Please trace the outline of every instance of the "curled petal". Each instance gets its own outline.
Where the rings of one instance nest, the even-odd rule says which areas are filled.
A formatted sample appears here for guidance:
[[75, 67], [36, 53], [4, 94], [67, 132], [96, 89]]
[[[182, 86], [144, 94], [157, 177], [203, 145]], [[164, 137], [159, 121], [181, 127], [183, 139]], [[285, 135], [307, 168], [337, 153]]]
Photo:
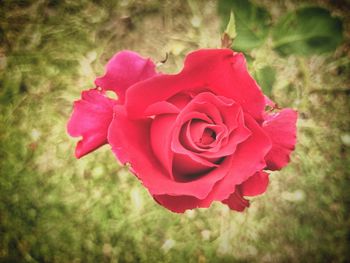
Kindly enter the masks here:
[[251, 135], [251, 131], [246, 127], [244, 123], [244, 119], [242, 111], [239, 108], [237, 112], [238, 112], [237, 117], [231, 119], [237, 119], [234, 121], [238, 122], [234, 125], [238, 127], [231, 131], [231, 132], [226, 139], [227, 139], [225, 144], [219, 145], [222, 146], [218, 149], [213, 148], [213, 150], [215, 149], [216, 151], [209, 151], [200, 154], [201, 156], [211, 158], [221, 156], [227, 156], [233, 154], [236, 150], [237, 146], [241, 143], [245, 143], [243, 142]]
[[274, 114], [268, 115], [263, 124], [264, 131], [268, 134], [271, 139], [272, 143], [272, 147], [270, 151], [266, 157], [267, 168], [271, 170], [278, 170], [284, 167], [289, 161], [291, 152], [294, 150], [296, 142], [296, 128], [297, 112], [289, 108], [281, 110], [280, 112]]
[[235, 210], [241, 212], [247, 207], [249, 207], [249, 201], [243, 198], [242, 194], [241, 193], [237, 187], [236, 190], [236, 191], [229, 196], [230, 197], [226, 199], [221, 202], [228, 205], [230, 209]]
[[112, 90], [116, 92], [118, 96], [120, 102], [124, 102], [125, 93], [128, 88], [134, 84], [138, 82], [149, 78], [157, 75], [155, 69], [155, 65], [150, 59], [146, 59], [142, 57], [138, 54], [134, 52], [130, 51], [121, 51], [112, 57], [107, 64], [106, 68], [106, 72], [104, 76], [96, 78], [95, 84], [105, 90]]
[[195, 120], [190, 120], [182, 129], [180, 135], [180, 140], [182, 140], [182, 144], [188, 149], [190, 149], [194, 151], [201, 152], [208, 150], [213, 147], [215, 147], [222, 139], [227, 133], [227, 128], [223, 125], [210, 124], [206, 122]]
[[192, 173], [201, 173], [211, 168], [219, 166], [210, 160], [203, 158], [194, 152], [184, 147], [183, 143], [186, 141], [181, 142], [181, 132], [183, 125], [187, 123], [189, 120], [196, 119], [209, 123], [211, 120], [206, 114], [198, 112], [193, 111], [182, 115], [178, 115], [175, 123], [174, 128], [171, 144], [171, 149], [174, 153], [174, 169], [179, 175], [186, 171], [187, 171], [187, 174]]
[[95, 89], [93, 89], [82, 92], [82, 98], [74, 103], [74, 109], [71, 117], [68, 123], [67, 130], [69, 135], [73, 137], [78, 137], [82, 136], [83, 138], [78, 142], [75, 153], [76, 157], [79, 158], [87, 154], [101, 146], [107, 142], [107, 134], [108, 128], [113, 116], [113, 107], [116, 103], [116, 101], [108, 98], [101, 92]]

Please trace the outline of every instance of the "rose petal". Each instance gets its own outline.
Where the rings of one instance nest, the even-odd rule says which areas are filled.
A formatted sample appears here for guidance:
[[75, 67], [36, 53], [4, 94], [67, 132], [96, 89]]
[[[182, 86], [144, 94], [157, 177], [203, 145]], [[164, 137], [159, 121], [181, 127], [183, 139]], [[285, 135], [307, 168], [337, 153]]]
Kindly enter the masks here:
[[[179, 139], [182, 145], [186, 148], [192, 151], [196, 152], [200, 152], [204, 150], [202, 146], [203, 146], [201, 142], [206, 129], [214, 125], [204, 121], [195, 119], [191, 119], [193, 120], [190, 120], [182, 127], [179, 135]], [[214, 140], [213, 137], [212, 140]]]
[[235, 152], [238, 145], [246, 140], [251, 134], [250, 130], [245, 126], [242, 111], [238, 108], [238, 113], [236, 118], [235, 119], [237, 128], [233, 130], [229, 136], [228, 137], [226, 144], [221, 145], [220, 149], [215, 149], [215, 151], [211, 150], [199, 154], [200, 156], [208, 158], [212, 158], [227, 156], [234, 153]]
[[209, 195], [212, 200], [221, 201], [228, 198], [232, 191], [236, 186], [241, 184], [258, 171], [262, 170], [266, 166], [265, 157], [271, 148], [271, 140], [263, 130], [249, 114], [245, 114], [245, 124], [252, 133], [249, 138], [238, 146], [234, 154], [231, 156], [232, 160], [231, 166], [229, 172], [222, 180], [217, 183]]
[[190, 155], [184, 154], [174, 153], [173, 164], [173, 175], [176, 180], [183, 182], [185, 182], [197, 179], [201, 176], [207, 173], [211, 170], [219, 166], [220, 159], [210, 161], [203, 158], [197, 157], [194, 155]]
[[230, 209], [235, 210], [241, 212], [247, 207], [249, 207], [249, 201], [243, 198], [243, 197], [238, 188], [235, 189], [237, 190], [226, 199], [221, 202], [228, 205]]
[[200, 173], [211, 168], [219, 166], [211, 160], [203, 158], [194, 152], [184, 147], [180, 140], [181, 132], [183, 125], [186, 124], [189, 120], [196, 119], [201, 120], [207, 122], [211, 122], [211, 120], [206, 114], [194, 111], [190, 112], [185, 112], [180, 114], [179, 114], [177, 118], [174, 126], [174, 130], [171, 143], [171, 149], [174, 153], [174, 165], [176, 172], [180, 175], [184, 171], [188, 170], [192, 173]]
[[210, 124], [205, 122], [196, 120], [191, 120], [188, 124], [185, 131], [181, 135], [180, 133], [181, 139], [185, 139], [184, 144], [194, 151], [202, 152], [208, 150], [209, 150], [218, 145], [218, 142], [222, 141], [223, 134], [227, 134], [227, 128], [223, 125]]
[[171, 103], [177, 107], [177, 108], [182, 109], [193, 99], [191, 95], [191, 94], [184, 92], [180, 93], [179, 93], [173, 96], [167, 100], [170, 104]]
[[220, 109], [230, 107], [235, 103], [231, 100], [226, 99], [221, 96], [217, 96], [210, 92], [205, 92], [197, 95], [182, 111], [179, 117], [180, 118], [188, 113], [195, 112], [199, 112], [207, 115], [211, 119], [211, 123], [215, 123], [217, 124], [222, 123], [222, 115]]
[[151, 105], [147, 108], [145, 112], [148, 116], [152, 116], [156, 115], [172, 113], [179, 113], [180, 111], [176, 106], [168, 102], [164, 101], [160, 102], [157, 102]]
[[267, 168], [271, 170], [278, 170], [285, 166], [289, 161], [291, 152], [294, 150], [296, 142], [296, 128], [297, 112], [291, 109], [282, 109], [279, 113], [268, 115], [266, 119], [263, 124], [263, 128], [266, 133], [270, 136], [272, 143], [272, 147], [270, 151], [266, 156]]
[[105, 90], [113, 90], [118, 94], [118, 98], [120, 102], [124, 102], [125, 93], [128, 88], [134, 84], [138, 82], [149, 78], [157, 75], [155, 69], [155, 65], [150, 59], [146, 59], [142, 57], [138, 54], [134, 52], [130, 51], [121, 51], [114, 55], [109, 61], [106, 66], [106, 72], [104, 76], [96, 78], [95, 84]]
[[180, 196], [160, 195], [156, 195], [152, 197], [159, 203], [159, 204], [176, 213], [182, 213], [189, 209], [200, 208], [208, 208], [211, 204], [211, 202], [206, 202], [202, 200], [196, 198], [192, 196]]
[[257, 172], [247, 180], [240, 185], [236, 187], [236, 191], [232, 194], [226, 199], [221, 202], [226, 204], [233, 210], [239, 211], [243, 211], [247, 207], [249, 207], [249, 201], [242, 196], [254, 196], [259, 195], [265, 192], [269, 182], [269, 178], [267, 173], [262, 171]]
[[163, 114], [155, 117], [151, 125], [151, 130], [150, 135], [153, 152], [155, 156], [162, 164], [168, 173], [171, 179], [174, 179], [172, 172], [173, 152], [170, 150], [171, 146], [171, 141], [173, 130], [173, 125], [177, 116], [178, 115], [172, 114]]
[[269, 183], [269, 174], [265, 172], [261, 171], [260, 171], [258, 172], [257, 172], [252, 176], [247, 179], [249, 180], [244, 181], [239, 187], [243, 196], [254, 196], [262, 194], [265, 192]]
[[[190, 53], [185, 60], [185, 69], [193, 74], [192, 70], [196, 72], [202, 78], [206, 75], [206, 86], [216, 94], [221, 95], [232, 99], [242, 107], [244, 111], [248, 113], [257, 120], [262, 120], [265, 104], [265, 97], [257, 83], [250, 75], [247, 69], [246, 61], [244, 55], [241, 53], [236, 53], [229, 49], [203, 49]], [[210, 60], [213, 64], [209, 64]]]
[[[221, 96], [217, 96], [210, 92], [202, 92], [194, 97], [192, 101], [188, 105], [184, 107], [176, 120], [171, 147], [171, 150], [175, 152], [174, 157], [174, 170], [179, 178], [185, 178], [192, 174], [200, 174], [212, 168], [217, 167], [220, 160], [224, 155], [220, 154], [220, 150], [216, 150], [217, 153], [212, 156], [209, 153], [213, 149], [204, 152], [196, 154], [198, 151], [191, 150], [189, 139], [186, 139], [183, 131], [188, 121], [195, 119], [200, 122], [211, 124], [221, 124], [224, 116], [227, 120], [228, 129], [231, 130], [237, 127], [238, 123], [236, 116], [240, 114], [240, 108], [234, 101]], [[240, 142], [249, 136], [249, 130], [248, 134], [243, 132], [243, 137], [238, 136], [238, 143]], [[227, 116], [224, 112], [230, 113], [231, 119]], [[217, 145], [214, 149], [220, 149], [220, 145]], [[233, 143], [232, 149], [234, 152], [235, 146]], [[202, 114], [206, 117], [201, 117]], [[226, 147], [226, 153], [228, 150]]]
[[131, 118], [144, 118], [145, 110], [149, 105], [159, 101], [163, 101], [168, 99], [178, 93], [183, 92], [187, 92], [201, 88], [205, 88], [211, 91], [217, 95], [221, 95], [234, 100], [247, 112], [252, 116], [259, 121], [263, 119], [262, 115], [265, 107], [265, 98], [256, 82], [252, 79], [247, 70], [245, 60], [242, 54], [235, 53], [228, 49], [203, 49], [191, 53], [187, 56], [183, 70], [179, 73], [175, 75], [164, 75], [155, 77], [135, 85], [126, 92], [126, 105], [128, 113]]
[[98, 148], [107, 142], [107, 135], [108, 127], [112, 120], [113, 114], [113, 107], [116, 103], [116, 101], [108, 98], [101, 92], [95, 89], [92, 89], [82, 92], [82, 99], [75, 102], [74, 105], [74, 110], [67, 126], [68, 134], [73, 137], [83, 137], [83, 139], [78, 142], [75, 153], [76, 157], [79, 158], [89, 153]]
[[152, 195], [162, 195], [164, 194], [177, 196], [186, 195], [195, 197], [203, 200], [210, 192], [215, 183], [223, 178], [229, 170], [231, 159], [227, 158], [221, 163], [219, 167], [210, 172], [199, 180], [187, 182], [178, 182], [171, 180], [162, 166], [152, 153], [153, 152], [150, 140], [150, 128], [152, 120], [148, 119], [135, 121], [128, 119], [122, 105], [114, 107], [115, 114], [112, 122], [109, 128], [108, 136], [108, 140], [112, 147], [112, 149], [118, 158], [123, 162], [129, 162], [135, 174], [143, 183], [148, 189]]
[[[204, 198], [206, 199], [201, 200], [192, 196], [182, 196], [160, 195], [156, 195], [152, 197], [159, 203], [159, 204], [176, 213], [182, 213], [189, 209], [202, 208], [207, 208], [211, 205], [213, 200], [209, 197]], [[228, 198], [222, 201], [222, 202], [230, 207], [230, 209], [235, 210], [241, 212], [247, 207], [249, 207], [249, 201], [243, 198], [242, 194], [241, 194], [239, 189], [237, 188], [235, 192], [231, 194]]]

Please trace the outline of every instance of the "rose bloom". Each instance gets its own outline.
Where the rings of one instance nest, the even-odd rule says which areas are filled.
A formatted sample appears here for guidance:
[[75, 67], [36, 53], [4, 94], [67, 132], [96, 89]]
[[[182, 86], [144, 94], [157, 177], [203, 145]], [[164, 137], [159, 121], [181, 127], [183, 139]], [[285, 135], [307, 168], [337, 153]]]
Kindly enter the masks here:
[[[105, 75], [95, 80], [96, 88], [82, 92], [82, 98], [75, 102], [73, 113], [68, 124], [68, 133], [74, 137], [83, 137], [77, 144], [75, 155], [79, 158], [107, 143], [111, 145], [112, 150], [119, 161], [124, 164], [129, 163], [132, 171], [139, 179], [158, 203], [171, 211], [181, 213], [188, 209], [200, 207], [209, 207], [213, 201], [220, 201], [236, 211], [242, 211], [249, 206], [249, 201], [244, 197], [255, 196], [265, 192], [269, 181], [268, 170], [279, 170], [288, 163], [296, 142], [296, 128], [297, 112], [289, 108], [265, 112], [267, 106], [274, 108], [274, 103], [264, 95], [256, 82], [248, 73], [244, 56], [229, 49], [201, 49], [188, 54], [181, 72], [173, 75], [157, 73], [153, 62], [130, 51], [119, 52], [108, 62]], [[106, 91], [114, 91], [118, 96], [117, 100], [106, 97]]]

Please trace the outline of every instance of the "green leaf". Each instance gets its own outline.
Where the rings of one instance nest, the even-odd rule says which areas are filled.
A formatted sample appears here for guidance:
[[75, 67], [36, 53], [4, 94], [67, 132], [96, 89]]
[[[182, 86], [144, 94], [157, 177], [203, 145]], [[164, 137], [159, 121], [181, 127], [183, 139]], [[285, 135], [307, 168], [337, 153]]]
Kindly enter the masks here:
[[249, 51], [253, 49], [262, 45], [266, 39], [269, 29], [270, 15], [266, 10], [251, 3], [247, 0], [219, 0], [218, 5], [218, 12], [221, 18], [222, 22], [222, 28], [225, 28], [229, 21], [231, 9], [234, 13], [237, 36], [233, 44], [233, 48], [238, 51]]
[[276, 73], [274, 69], [270, 66], [265, 66], [256, 72], [255, 76], [256, 80], [262, 89], [265, 95], [270, 96], [271, 96], [273, 88], [276, 78]]
[[272, 33], [274, 49], [276, 49], [281, 55], [288, 55], [292, 54], [306, 56], [314, 54], [319, 54], [332, 51], [342, 42], [343, 38], [342, 31], [343, 31], [342, 22], [339, 18], [332, 17], [328, 10], [318, 7], [308, 7], [299, 9], [293, 12], [287, 13], [285, 16], [281, 17]]

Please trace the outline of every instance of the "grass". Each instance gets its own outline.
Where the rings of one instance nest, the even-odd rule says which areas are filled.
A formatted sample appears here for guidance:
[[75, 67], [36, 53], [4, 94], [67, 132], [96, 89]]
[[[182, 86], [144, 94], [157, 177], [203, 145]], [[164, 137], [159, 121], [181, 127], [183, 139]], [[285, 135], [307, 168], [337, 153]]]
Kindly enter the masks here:
[[[169, 51], [169, 60], [159, 69], [166, 72], [178, 72], [187, 52], [202, 47], [219, 47], [220, 33], [215, 1], [140, 1], [2, 1], [0, 9], [0, 82], [0, 262], [346, 262], [349, 258], [350, 200], [349, 149], [350, 145], [349, 84], [350, 67], [349, 50], [349, 21], [347, 5], [340, 6], [329, 1], [310, 2], [325, 7], [343, 18], [346, 41], [333, 53], [305, 58], [281, 57], [272, 50], [270, 42], [250, 54], [254, 59], [250, 66], [252, 73], [268, 64], [277, 70], [277, 74], [272, 96], [281, 106], [297, 108], [300, 114], [298, 125], [298, 144], [290, 165], [282, 171], [272, 173], [269, 188], [266, 194], [253, 200], [250, 208], [244, 213], [231, 212], [223, 205], [214, 203], [210, 209], [199, 209], [180, 215], [172, 213], [157, 205], [135, 177], [118, 164], [107, 146], [79, 160], [73, 158], [75, 141], [66, 135], [66, 124], [72, 110], [72, 102], [80, 96], [81, 90], [92, 87], [95, 76], [103, 74], [103, 64], [118, 50], [131, 49], [160, 62]], [[255, 1], [271, 10], [274, 20], [287, 11], [305, 3], [301, 1]]]

